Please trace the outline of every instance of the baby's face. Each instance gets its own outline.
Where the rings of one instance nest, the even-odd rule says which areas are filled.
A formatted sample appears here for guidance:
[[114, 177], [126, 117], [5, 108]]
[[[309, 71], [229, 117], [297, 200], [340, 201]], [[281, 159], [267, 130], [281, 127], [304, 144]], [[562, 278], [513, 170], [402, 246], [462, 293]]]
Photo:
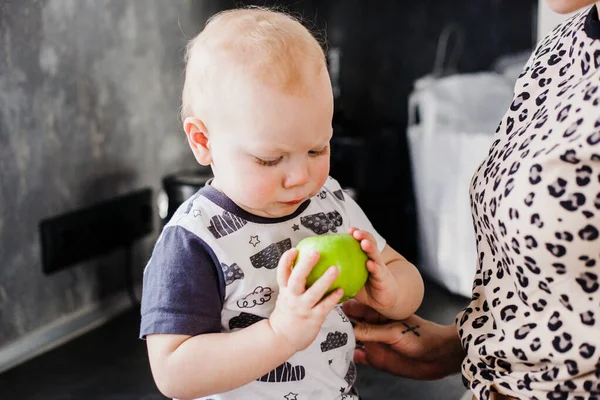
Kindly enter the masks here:
[[564, 14], [565, 13], [569, 13], [594, 3], [594, 0], [547, 0], [548, 5], [552, 8], [555, 12]]
[[224, 193], [245, 210], [253, 214], [268, 217], [281, 217], [293, 213], [303, 201], [315, 195], [326, 181], [329, 173], [329, 144], [332, 134], [333, 96], [329, 79], [326, 70], [311, 82], [310, 94], [302, 97], [284, 94], [273, 89], [250, 82], [241, 85], [235, 96], [224, 109], [229, 110], [230, 115], [220, 114], [218, 128], [209, 137], [214, 175], [213, 186]]

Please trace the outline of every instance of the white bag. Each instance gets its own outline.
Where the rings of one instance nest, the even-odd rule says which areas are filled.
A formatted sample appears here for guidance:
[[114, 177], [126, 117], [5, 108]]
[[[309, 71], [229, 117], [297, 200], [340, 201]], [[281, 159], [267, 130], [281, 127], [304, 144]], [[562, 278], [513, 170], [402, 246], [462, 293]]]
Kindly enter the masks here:
[[422, 273], [454, 293], [470, 298], [477, 261], [476, 247], [469, 200], [470, 182], [475, 171], [487, 153], [495, 130], [512, 98], [512, 85], [500, 74], [489, 72], [470, 74], [456, 74], [444, 77], [427, 76], [416, 81], [414, 90], [409, 97], [409, 125], [407, 131], [415, 191], [419, 236], [419, 248], [420, 258], [418, 266]]

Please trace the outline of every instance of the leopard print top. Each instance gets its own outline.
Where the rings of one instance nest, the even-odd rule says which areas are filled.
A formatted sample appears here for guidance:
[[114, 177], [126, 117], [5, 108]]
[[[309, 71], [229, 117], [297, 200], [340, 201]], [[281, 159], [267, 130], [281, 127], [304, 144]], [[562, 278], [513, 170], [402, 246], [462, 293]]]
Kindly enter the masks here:
[[478, 263], [471, 304], [457, 316], [459, 335], [467, 355], [462, 367], [464, 381], [478, 399], [490, 399], [490, 392], [499, 392], [522, 399], [600, 399], [600, 89], [600, 25], [597, 9], [593, 6], [569, 19], [539, 43], [516, 83], [513, 101], [497, 130], [488, 155], [476, 172], [471, 183], [470, 196], [478, 253]]

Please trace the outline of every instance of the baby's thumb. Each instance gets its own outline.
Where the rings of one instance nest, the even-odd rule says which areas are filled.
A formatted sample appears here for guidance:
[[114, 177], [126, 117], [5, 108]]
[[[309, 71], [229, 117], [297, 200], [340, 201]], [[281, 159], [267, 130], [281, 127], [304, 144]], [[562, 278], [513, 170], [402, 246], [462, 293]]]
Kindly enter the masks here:
[[382, 343], [389, 344], [396, 342], [398, 338], [394, 336], [394, 331], [391, 325], [378, 325], [370, 324], [362, 322], [357, 322], [354, 329], [356, 340], [364, 342], [378, 342]]

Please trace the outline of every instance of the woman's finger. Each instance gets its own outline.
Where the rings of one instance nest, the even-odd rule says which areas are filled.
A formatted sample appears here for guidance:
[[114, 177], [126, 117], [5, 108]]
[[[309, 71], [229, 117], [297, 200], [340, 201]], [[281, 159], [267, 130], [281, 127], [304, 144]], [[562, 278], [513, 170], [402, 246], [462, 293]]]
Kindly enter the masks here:
[[279, 261], [277, 269], [277, 282], [280, 287], [286, 287], [291, 273], [291, 266], [297, 255], [298, 249], [292, 248], [283, 253]]
[[335, 266], [330, 266], [326, 271], [311, 287], [307, 289], [303, 296], [309, 308], [313, 308], [324, 296], [327, 291], [335, 281], [339, 274], [339, 269]]
[[380, 325], [366, 323], [364, 322], [357, 322], [354, 331], [356, 339], [365, 342], [376, 342], [388, 344], [393, 344], [398, 342], [402, 335], [397, 324], [396, 323]]
[[289, 277], [287, 286], [292, 293], [299, 295], [305, 292], [306, 282], [307, 277], [310, 272], [319, 259], [319, 252], [312, 250], [308, 254], [298, 255], [296, 262]]
[[358, 364], [364, 364], [368, 365], [370, 363], [368, 363], [366, 351], [364, 347], [359, 347], [358, 345], [355, 349], [354, 354], [354, 362]]
[[380, 343], [368, 342], [363, 344], [362, 349], [362, 353], [358, 357], [365, 357], [359, 361], [363, 363], [399, 376], [409, 377], [419, 377], [420, 372], [414, 373], [416, 371], [422, 369], [422, 363], [417, 360], [404, 356], [394, 349], [387, 345]]
[[343, 311], [349, 318], [356, 321], [360, 321], [364, 320], [368, 312], [375, 311], [369, 307], [362, 303], [354, 299], [350, 299], [342, 304]]
[[448, 368], [442, 360], [438, 360], [435, 362], [425, 362], [418, 359], [402, 354], [390, 346], [379, 343], [368, 342], [364, 344], [359, 357], [365, 357], [358, 360], [360, 362], [395, 375], [420, 380], [435, 380], [457, 372]]
[[345, 313], [351, 320], [356, 321], [360, 321], [373, 324], [381, 324], [390, 320], [379, 313], [370, 307], [354, 299], [352, 299], [345, 302], [342, 306]]

